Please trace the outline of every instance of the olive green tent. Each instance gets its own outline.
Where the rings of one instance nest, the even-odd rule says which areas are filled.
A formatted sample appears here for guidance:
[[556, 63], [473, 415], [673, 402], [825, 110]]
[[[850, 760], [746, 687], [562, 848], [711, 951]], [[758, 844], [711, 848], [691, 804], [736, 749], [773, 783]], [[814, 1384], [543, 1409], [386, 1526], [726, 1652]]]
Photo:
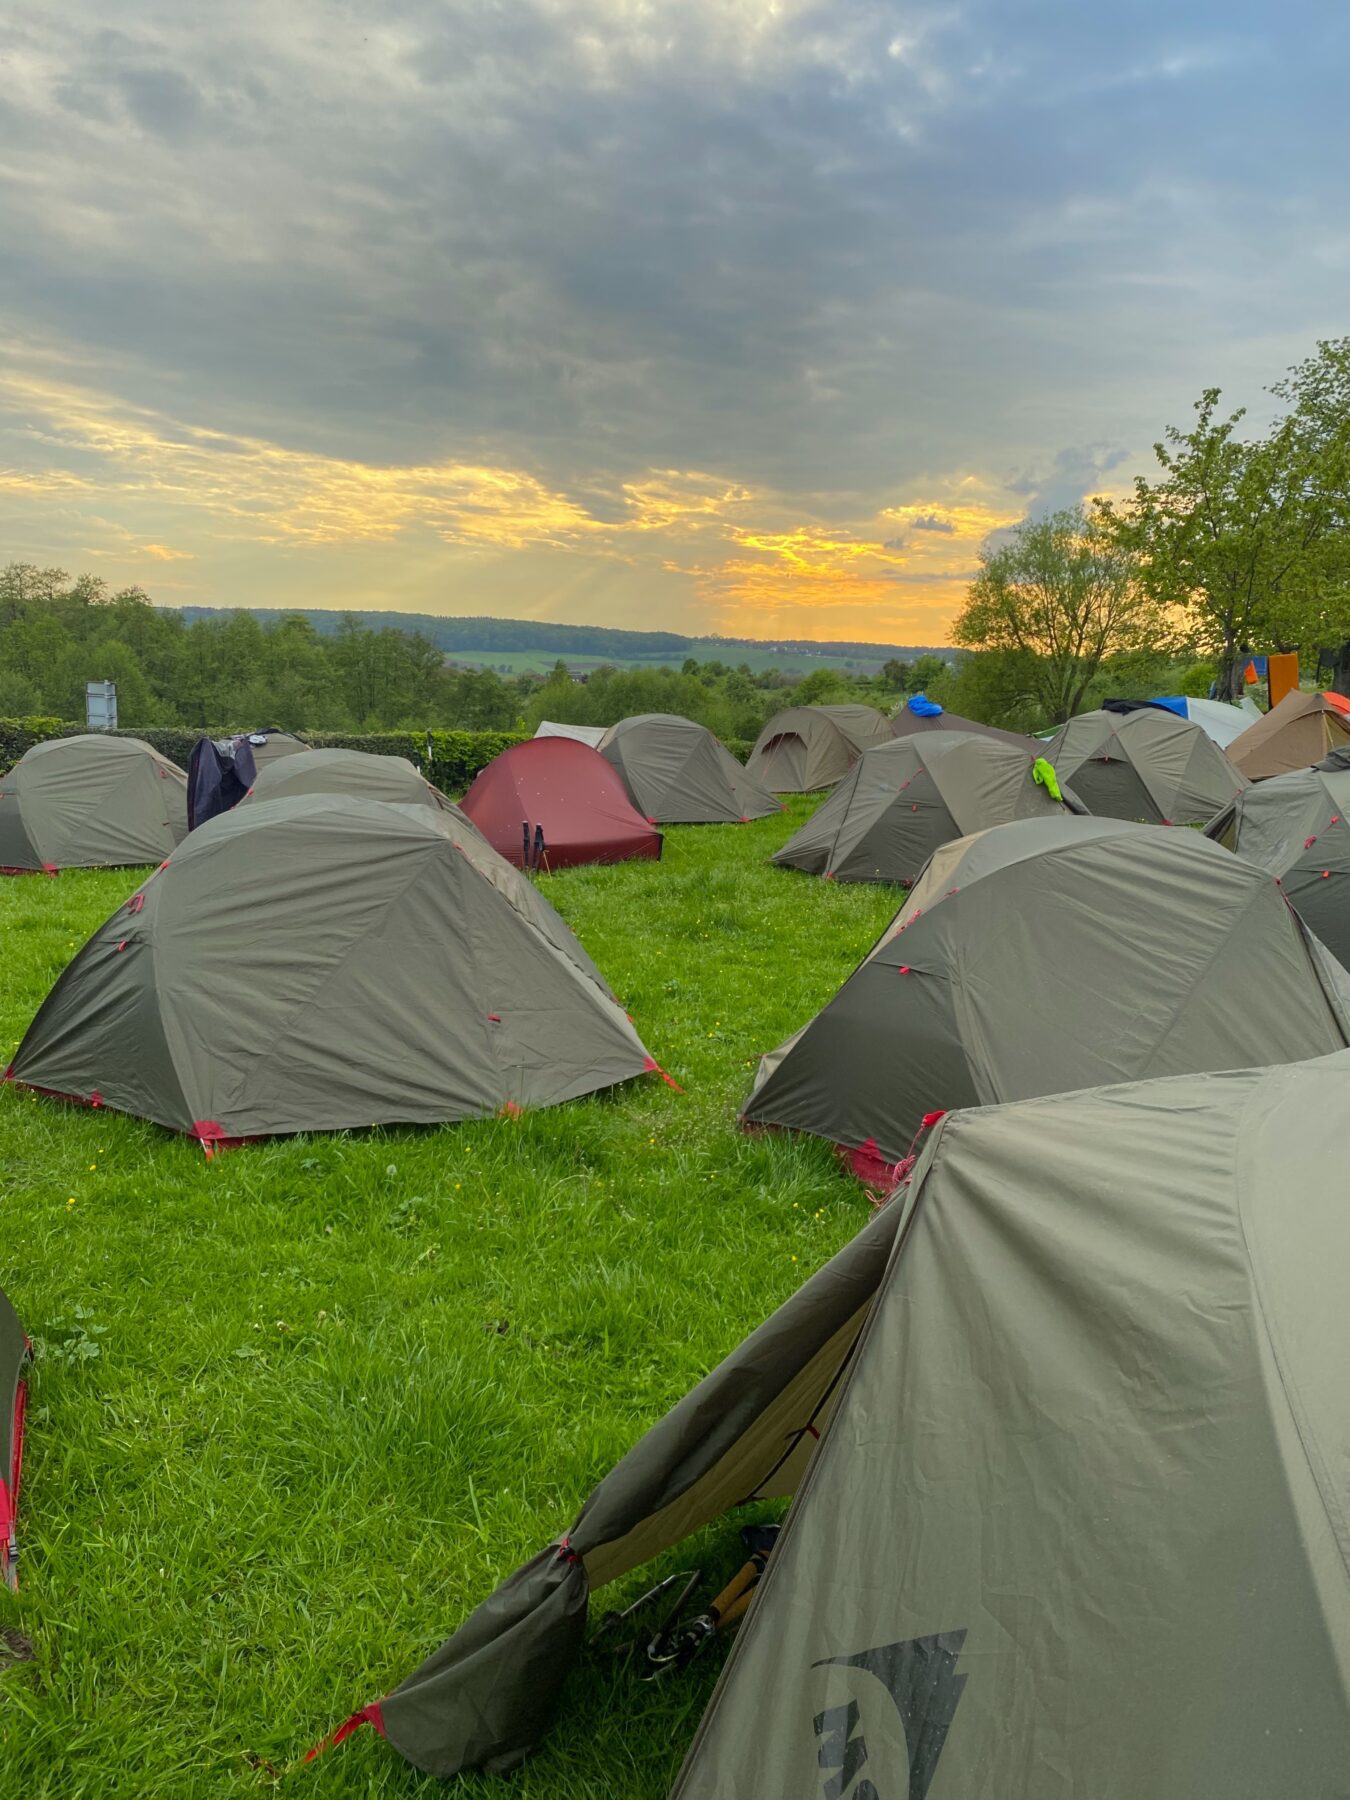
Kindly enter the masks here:
[[277, 760], [310, 750], [309, 746], [299, 738], [277, 728], [267, 728], [246, 734], [243, 739], [249, 745], [256, 771], [260, 772]]
[[307, 794], [237, 808], [204, 824], [85, 945], [51, 990], [17, 1050], [9, 1076], [32, 1087], [143, 1116], [211, 1145], [220, 1141], [393, 1122], [434, 1123], [562, 1102], [655, 1069], [630, 1021], [569, 929], [528, 880], [450, 813], [336, 795]]
[[1044, 752], [1060, 776], [1093, 815], [1174, 825], [1205, 824], [1248, 784], [1203, 728], [1162, 708], [1148, 707], [1124, 713], [1101, 710], [1079, 715], [1060, 728]]
[[705, 727], [678, 715], [650, 714], [626, 718], [608, 730], [598, 749], [618, 772], [637, 811], [651, 823], [686, 823], [745, 822], [781, 811], [779, 802], [748, 775], [746, 770]]
[[0, 1573], [11, 1588], [17, 1587], [17, 1514], [22, 1457], [26, 1387], [24, 1372], [30, 1352], [29, 1342], [16, 1313], [4, 1292], [0, 1289]]
[[935, 848], [954, 839], [1013, 819], [1057, 815], [1062, 806], [1034, 776], [1035, 759], [1028, 750], [993, 738], [956, 731], [909, 735], [866, 750], [819, 809], [772, 859], [775, 863], [841, 881], [912, 883]]
[[[1257, 1800], [1350, 1793], [1350, 1308], [1344, 1303], [1350, 1227], [1342, 1174], [1350, 1053], [1286, 1068], [1162, 1079], [950, 1115], [937, 1127], [906, 1189], [637, 1443], [586, 1499], [572, 1526], [508, 1580], [400, 1686], [347, 1722], [371, 1721], [410, 1763], [436, 1774], [513, 1767], [546, 1733], [584, 1638], [589, 1596], [745, 1502], [793, 1495], [792, 1509], [673, 1790], [673, 1800], [1142, 1800]], [[576, 1792], [593, 1792], [591, 1741], [571, 1733]], [[548, 1504], [536, 1449], [528, 1474]]]
[[1350, 961], [1350, 767], [1300, 770], [1256, 783], [1240, 795], [1231, 807], [1212, 822], [1206, 834], [1279, 878], [1285, 895], [1309, 928], [1345, 966]]
[[833, 785], [843, 777], [867, 748], [892, 741], [891, 723], [875, 708], [861, 704], [809, 705], [786, 709], [772, 716], [761, 731], [746, 765], [746, 772], [764, 788], [773, 793], [813, 791]]
[[1322, 693], [1295, 692], [1288, 694], [1262, 718], [1241, 734], [1228, 746], [1228, 756], [1250, 781], [1257, 781], [1312, 766], [1334, 750], [1350, 744], [1350, 720]]
[[1016, 822], [948, 844], [935, 853], [893, 923], [837, 994], [809, 1024], [763, 1060], [744, 1120], [818, 1134], [851, 1153], [857, 1172], [881, 1181], [907, 1153], [924, 1117], [933, 1112], [1152, 1076], [1306, 1058], [1350, 1045], [1350, 977], [1289, 910], [1276, 880], [1196, 833], [1067, 815]]
[[187, 828], [187, 778], [183, 771], [140, 739], [97, 734], [50, 739], [32, 747], [0, 781], [0, 870], [15, 872], [138, 865], [161, 862], [185, 836]]
[[343, 749], [313, 749], [302, 756], [275, 757], [260, 769], [244, 804], [254, 804], [300, 793], [338, 793], [396, 804], [422, 805], [453, 812], [452, 802], [424, 779], [408, 759]]

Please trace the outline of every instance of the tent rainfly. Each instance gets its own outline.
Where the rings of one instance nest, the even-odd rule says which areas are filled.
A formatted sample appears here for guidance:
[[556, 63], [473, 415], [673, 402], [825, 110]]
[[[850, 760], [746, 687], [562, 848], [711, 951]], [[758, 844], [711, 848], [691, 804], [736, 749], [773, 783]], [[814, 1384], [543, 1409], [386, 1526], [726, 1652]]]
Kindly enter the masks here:
[[[1053, 816], [1063, 810], [1047, 786], [1036, 778], [1036, 764], [1027, 750], [987, 737], [955, 731], [909, 735], [865, 751], [832, 795], [772, 859], [775, 863], [841, 881], [913, 883], [934, 850], [953, 839], [1016, 819]], [[1042, 764], [1051, 781], [1054, 772]]]
[[1274, 878], [1195, 833], [1066, 815], [1011, 823], [944, 846], [934, 854], [901, 911], [864, 961], [815, 1019], [763, 1060], [743, 1117], [747, 1123], [806, 1131], [839, 1145], [864, 1177], [885, 1181], [910, 1151], [924, 1119], [936, 1112], [1152, 1076], [1303, 1059], [1350, 1045], [1350, 977], [1289, 909]]
[[1251, 698], [1245, 695], [1238, 704], [1186, 696], [1163, 696], [1154, 698], [1147, 703], [1153, 707], [1166, 709], [1200, 726], [1219, 747], [1225, 750], [1240, 735], [1263, 716]]
[[1331, 752], [1350, 743], [1350, 719], [1322, 693], [1290, 693], [1230, 745], [1228, 756], [1250, 781], [1258, 781], [1315, 765]]
[[988, 725], [946, 711], [939, 703], [932, 701], [925, 694], [915, 694], [895, 712], [891, 722], [891, 731], [896, 738], [916, 733], [960, 731], [994, 738], [1038, 754], [1040, 747], [1035, 740], [1023, 734]]
[[136, 1114], [212, 1145], [256, 1137], [397, 1122], [432, 1124], [563, 1102], [656, 1069], [630, 1022], [575, 937], [532, 884], [451, 813], [336, 795], [308, 794], [240, 807], [200, 828], [86, 944], [56, 982], [26, 1033], [6, 1077], [60, 1096]]
[[276, 761], [310, 749], [299, 739], [274, 727], [219, 740], [202, 737], [193, 748], [188, 777], [189, 790], [188, 803], [189, 829], [193, 829], [237, 805], [254, 786], [258, 773]]
[[1171, 1078], [950, 1115], [938, 1124], [905, 1190], [645, 1435], [588, 1496], [573, 1524], [512, 1576], [414, 1674], [347, 1723], [371, 1722], [409, 1763], [436, 1775], [515, 1766], [545, 1735], [583, 1645], [589, 1597], [748, 1501], [795, 1498], [672, 1792], [672, 1800], [900, 1799], [1245, 1800], [1345, 1794], [1350, 1723], [1350, 1585], [1343, 1522], [1350, 1514], [1350, 1413], [1343, 1391], [1350, 1341], [1343, 1272], [1350, 1260], [1350, 1210], [1343, 1203], [1343, 1131], [1350, 1053], [1286, 1068]]
[[606, 733], [606, 727], [578, 725], [546, 720], [542, 720], [534, 733], [536, 738], [563, 738], [580, 742], [592, 748], [598, 748]]
[[0, 1574], [11, 1588], [17, 1587], [17, 1514], [22, 1458], [26, 1387], [24, 1373], [32, 1348], [16, 1313], [4, 1292], [0, 1289]]
[[138, 738], [83, 734], [44, 741], [32, 747], [0, 781], [0, 873], [57, 872], [61, 869], [132, 866], [160, 862], [182, 841], [187, 829], [187, 781], [183, 770]]
[[557, 870], [579, 865], [660, 858], [663, 836], [632, 808], [616, 770], [596, 750], [567, 738], [533, 739], [503, 751], [479, 773], [463, 801], [463, 811], [500, 854], [519, 867]]
[[1301, 770], [1254, 784], [1208, 826], [1206, 835], [1278, 877], [1287, 899], [1307, 926], [1344, 965], [1350, 966], [1350, 794], [1350, 758], [1342, 766]]
[[864, 704], [839, 705], [808, 705], [785, 709], [774, 715], [763, 728], [746, 763], [746, 773], [771, 793], [810, 792], [831, 786], [844, 776], [866, 749], [892, 740], [891, 723], [877, 710]]
[[1125, 713], [1103, 709], [1081, 714], [1061, 727], [1045, 752], [1060, 777], [1093, 815], [1168, 825], [1205, 824], [1246, 786], [1246, 781], [1202, 727], [1156, 706], [1143, 706]]
[[651, 823], [742, 823], [780, 812], [780, 803], [747, 774], [746, 770], [705, 727], [678, 715], [646, 714], [624, 719], [607, 731], [599, 750], [618, 772], [636, 810]]
[[286, 756], [274, 759], [258, 771], [245, 803], [252, 805], [297, 794], [328, 793], [400, 804], [425, 806], [454, 813], [454, 806], [440, 791], [426, 781], [412, 763], [405, 758], [343, 749], [312, 749], [302, 757]]

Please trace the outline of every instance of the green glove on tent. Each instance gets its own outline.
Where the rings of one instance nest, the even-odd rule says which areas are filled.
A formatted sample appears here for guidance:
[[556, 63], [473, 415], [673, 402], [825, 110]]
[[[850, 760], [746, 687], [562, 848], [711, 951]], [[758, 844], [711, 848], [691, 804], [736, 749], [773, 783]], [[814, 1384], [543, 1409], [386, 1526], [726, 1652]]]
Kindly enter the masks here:
[[1062, 795], [1054, 767], [1045, 757], [1038, 757], [1034, 762], [1032, 771], [1034, 780], [1045, 788], [1054, 801], [1062, 803]]

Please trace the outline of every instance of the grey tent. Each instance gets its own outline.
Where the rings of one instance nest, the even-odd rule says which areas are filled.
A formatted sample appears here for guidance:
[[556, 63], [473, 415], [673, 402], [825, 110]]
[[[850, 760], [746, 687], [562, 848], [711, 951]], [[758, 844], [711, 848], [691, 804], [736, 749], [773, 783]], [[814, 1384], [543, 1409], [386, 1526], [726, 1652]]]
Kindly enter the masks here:
[[50, 739], [32, 747], [0, 781], [0, 871], [15, 872], [140, 865], [160, 862], [181, 842], [187, 831], [187, 779], [184, 771], [138, 738], [96, 734]]
[[1035, 780], [1033, 755], [1020, 747], [956, 731], [909, 735], [865, 751], [838, 787], [772, 860], [776, 863], [840, 881], [913, 883], [934, 849], [953, 839], [1019, 818], [1054, 816], [1063, 809], [1045, 785]]
[[745, 822], [780, 812], [780, 803], [748, 775], [746, 770], [705, 727], [678, 715], [646, 714], [624, 719], [607, 731], [598, 749], [618, 772], [637, 811], [651, 823], [716, 823]]
[[17, 1515], [22, 1458], [26, 1387], [24, 1373], [31, 1347], [16, 1312], [4, 1292], [0, 1289], [0, 1573], [11, 1588], [17, 1587]]
[[1286, 897], [1309, 928], [1343, 964], [1350, 966], [1350, 767], [1310, 768], [1255, 783], [1207, 827], [1207, 835], [1278, 877]]
[[897, 709], [891, 721], [891, 734], [897, 737], [941, 731], [960, 731], [989, 737], [1039, 753], [1037, 741], [1024, 734], [985, 724], [947, 711], [939, 704], [928, 699], [926, 695], [919, 694], [913, 696]]
[[559, 737], [581, 742], [592, 748], [598, 748], [606, 733], [606, 728], [602, 726], [588, 726], [545, 720], [540, 722], [534, 735], [538, 738]]
[[295, 794], [310, 793], [338, 793], [396, 804], [422, 805], [445, 811], [457, 810], [441, 792], [426, 781], [410, 761], [404, 758], [342, 749], [312, 749], [302, 757], [290, 756], [275, 758], [260, 769], [244, 804], [252, 805]]
[[51, 989], [16, 1053], [8, 1077], [46, 1091], [146, 1117], [204, 1143], [394, 1122], [434, 1123], [562, 1102], [656, 1069], [623, 1010], [564, 922], [524, 877], [449, 812], [311, 793], [237, 808], [205, 824], [86, 944]]
[[1232, 762], [1253, 782], [1314, 765], [1335, 749], [1350, 745], [1350, 720], [1324, 693], [1293, 692], [1287, 695], [1263, 717], [1235, 739], [1227, 749]]
[[1061, 781], [1069, 784], [1092, 815], [1162, 824], [1205, 824], [1247, 786], [1247, 781], [1200, 726], [1157, 706], [1124, 713], [1099, 710], [1079, 715], [1060, 728], [1045, 751]]
[[249, 745], [256, 771], [260, 772], [277, 760], [310, 750], [309, 746], [299, 738], [278, 728], [272, 727], [245, 734], [234, 742], [244, 741]]
[[761, 730], [746, 765], [746, 772], [767, 790], [775, 793], [816, 791], [840, 781], [866, 749], [892, 740], [891, 724], [877, 709], [860, 704], [798, 706], [774, 714]]
[[934, 854], [902, 910], [832, 1001], [804, 1028], [762, 1061], [744, 1120], [817, 1134], [846, 1150], [859, 1174], [881, 1180], [906, 1156], [924, 1118], [934, 1112], [1151, 1076], [1308, 1058], [1350, 1045], [1350, 977], [1290, 911], [1274, 878], [1195, 833], [1069, 815], [1013, 823], [946, 845]]
[[[1162, 1079], [950, 1115], [936, 1128], [906, 1189], [645, 1435], [588, 1496], [572, 1526], [511, 1577], [397, 1689], [347, 1722], [371, 1721], [410, 1763], [437, 1774], [513, 1767], [546, 1733], [585, 1634], [589, 1596], [746, 1502], [794, 1496], [788, 1518], [672, 1792], [680, 1800], [1246, 1800], [1350, 1793], [1350, 1413], [1343, 1374], [1350, 1360], [1350, 1213], [1342, 1192], [1349, 1054], [1282, 1068]], [[578, 1742], [578, 1791], [590, 1791]]]

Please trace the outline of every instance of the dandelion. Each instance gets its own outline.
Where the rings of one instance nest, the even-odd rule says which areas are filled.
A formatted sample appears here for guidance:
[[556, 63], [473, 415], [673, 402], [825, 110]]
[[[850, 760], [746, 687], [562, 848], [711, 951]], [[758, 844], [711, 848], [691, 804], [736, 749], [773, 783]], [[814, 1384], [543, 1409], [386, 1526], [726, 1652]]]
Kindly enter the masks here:
[[90, 1163], [89, 1168], [90, 1172], [95, 1172], [97, 1164], [93, 1163]]
[[68, 1198], [67, 1203], [68, 1208], [73, 1207], [76, 1203], [76, 1197], [72, 1196]]

